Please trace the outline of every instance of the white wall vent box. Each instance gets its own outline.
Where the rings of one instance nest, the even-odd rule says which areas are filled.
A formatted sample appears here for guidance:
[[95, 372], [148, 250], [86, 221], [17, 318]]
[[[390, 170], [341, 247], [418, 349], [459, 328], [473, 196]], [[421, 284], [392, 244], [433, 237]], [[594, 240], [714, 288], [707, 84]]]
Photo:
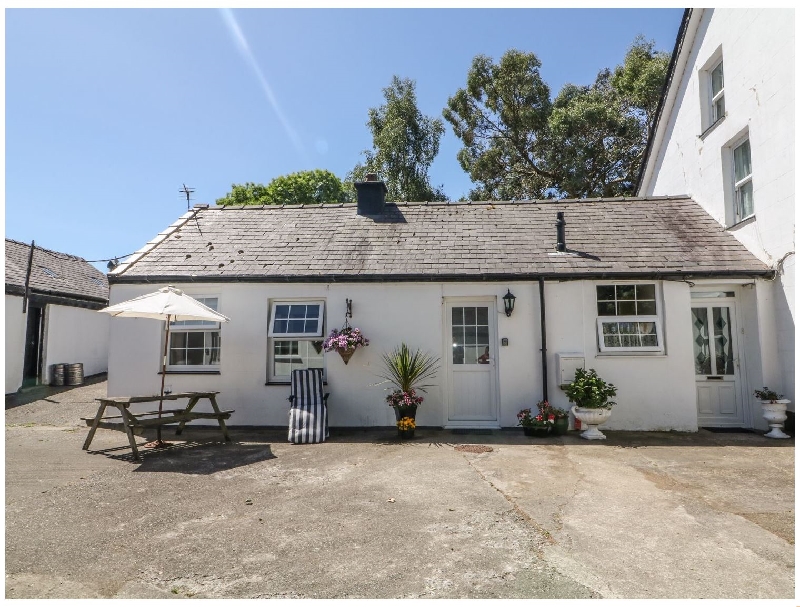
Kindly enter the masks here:
[[563, 388], [574, 380], [575, 372], [578, 368], [585, 368], [585, 358], [583, 354], [579, 353], [555, 353], [556, 381], [560, 388]]

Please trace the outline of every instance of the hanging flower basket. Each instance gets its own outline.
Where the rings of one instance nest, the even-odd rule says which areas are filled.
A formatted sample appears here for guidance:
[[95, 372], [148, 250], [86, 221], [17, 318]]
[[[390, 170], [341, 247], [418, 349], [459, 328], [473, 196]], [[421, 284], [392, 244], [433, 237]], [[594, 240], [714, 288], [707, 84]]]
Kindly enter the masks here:
[[364, 347], [369, 345], [369, 340], [361, 333], [360, 329], [351, 327], [346, 322], [345, 325], [341, 330], [337, 329], [333, 329], [327, 339], [323, 342], [322, 346], [326, 352], [337, 350], [346, 366], [358, 347]]

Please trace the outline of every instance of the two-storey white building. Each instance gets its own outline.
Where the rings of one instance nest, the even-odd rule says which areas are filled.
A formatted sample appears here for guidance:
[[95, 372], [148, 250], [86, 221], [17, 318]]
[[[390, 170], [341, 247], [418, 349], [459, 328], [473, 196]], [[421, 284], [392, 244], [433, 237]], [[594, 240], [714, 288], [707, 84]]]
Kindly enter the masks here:
[[[795, 156], [794, 151], [795, 39], [793, 10], [753, 9], [686, 9], [671, 62], [666, 85], [640, 177], [638, 191], [641, 196], [686, 194], [702, 206], [724, 229], [746, 246], [753, 254], [776, 271], [774, 281], [756, 281], [751, 288], [755, 291], [758, 334], [744, 336], [744, 340], [759, 340], [759, 358], [749, 361], [748, 392], [765, 384], [794, 401], [795, 336], [794, 305]], [[729, 379], [698, 362], [696, 366], [699, 420], [706, 415], [718, 415], [727, 405], [721, 391], [708, 388]], [[740, 302], [724, 295], [733, 293], [731, 286], [720, 284], [717, 303], [742, 313]], [[693, 307], [693, 323], [714, 322], [705, 318], [708, 299], [696, 298]]]

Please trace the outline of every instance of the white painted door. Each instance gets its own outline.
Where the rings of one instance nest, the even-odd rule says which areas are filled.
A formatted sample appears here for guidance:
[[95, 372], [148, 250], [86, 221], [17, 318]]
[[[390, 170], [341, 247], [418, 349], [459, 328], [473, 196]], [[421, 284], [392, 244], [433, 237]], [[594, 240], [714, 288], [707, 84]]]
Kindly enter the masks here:
[[717, 427], [742, 427], [744, 422], [743, 410], [740, 400], [740, 379], [735, 308], [733, 302], [708, 301], [704, 302], [693, 300], [691, 311], [698, 414], [698, 425]]
[[496, 395], [496, 343], [495, 334], [496, 314], [494, 301], [459, 302], [448, 302], [446, 309], [447, 320], [446, 329], [450, 345], [447, 364], [448, 382], [448, 425], [470, 427], [497, 427], [499, 422]]

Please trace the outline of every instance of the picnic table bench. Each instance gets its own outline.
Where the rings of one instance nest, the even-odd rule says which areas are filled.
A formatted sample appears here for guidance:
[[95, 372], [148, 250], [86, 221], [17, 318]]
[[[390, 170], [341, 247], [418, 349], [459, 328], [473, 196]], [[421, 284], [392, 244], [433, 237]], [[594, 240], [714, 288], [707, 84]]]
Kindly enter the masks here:
[[[97, 398], [100, 404], [96, 415], [92, 418], [82, 418], [91, 428], [82, 449], [88, 450], [99, 424], [104, 421], [114, 419], [121, 420], [136, 460], [141, 460], [135, 441], [133, 428], [142, 427], [155, 427], [178, 423], [176, 435], [180, 435], [187, 422], [196, 419], [217, 419], [225, 441], [231, 441], [224, 420], [229, 419], [234, 410], [220, 410], [216, 401], [216, 396], [219, 392], [188, 392], [149, 396], [115, 397]], [[152, 411], [132, 413], [129, 406], [136, 403], [157, 402], [163, 398], [164, 401], [188, 398], [187, 407], [180, 409], [163, 409], [160, 416], [158, 411]], [[214, 412], [196, 412], [191, 410], [202, 399], [208, 399]], [[104, 417], [105, 409], [110, 406], [118, 409], [119, 415]]]

